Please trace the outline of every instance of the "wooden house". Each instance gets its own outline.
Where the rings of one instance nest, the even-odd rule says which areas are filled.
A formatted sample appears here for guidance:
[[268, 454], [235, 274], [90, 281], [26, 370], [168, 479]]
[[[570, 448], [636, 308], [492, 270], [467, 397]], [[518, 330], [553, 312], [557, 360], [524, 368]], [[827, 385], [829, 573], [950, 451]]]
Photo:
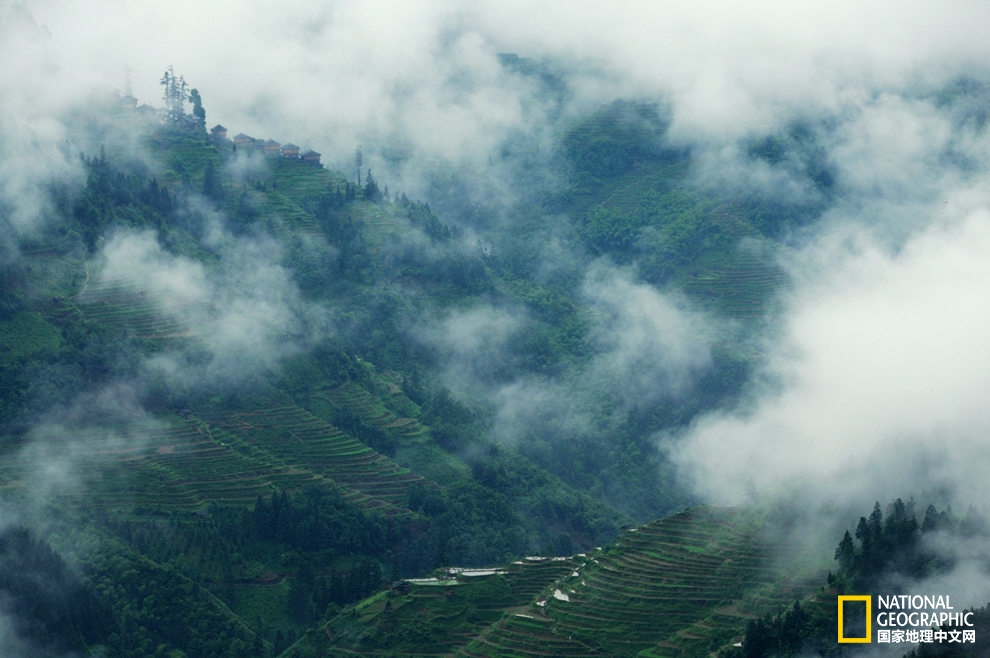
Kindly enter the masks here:
[[312, 150], [308, 150], [300, 155], [302, 161], [306, 163], [317, 167], [321, 166], [320, 160], [321, 154]]
[[240, 133], [234, 136], [233, 141], [235, 145], [239, 150], [253, 147], [255, 143], [255, 139], [243, 133]]

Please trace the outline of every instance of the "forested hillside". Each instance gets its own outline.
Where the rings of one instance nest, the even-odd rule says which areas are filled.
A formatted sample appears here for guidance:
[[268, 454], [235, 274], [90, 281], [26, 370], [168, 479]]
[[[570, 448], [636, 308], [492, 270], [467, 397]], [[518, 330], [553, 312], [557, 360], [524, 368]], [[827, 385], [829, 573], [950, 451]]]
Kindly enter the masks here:
[[[79, 596], [93, 598], [98, 624], [69, 623], [51, 641], [77, 651], [102, 646], [123, 656], [183, 651], [190, 655], [280, 654], [304, 629], [389, 583], [448, 565], [469, 567], [505, 563], [526, 555], [569, 556], [613, 539], [622, 524], [660, 517], [690, 501], [649, 436], [737, 393], [751, 359], [739, 343], [714, 337], [711, 355], [690, 356], [653, 404], [627, 409], [624, 393], [610, 398], [601, 387], [626, 386], [650, 374], [618, 371], [601, 360], [602, 327], [625, 319], [599, 317], [588, 301], [602, 295], [561, 274], [543, 277], [533, 251], [554, 212], [575, 215], [575, 236], [590, 254], [641, 265], [647, 278], [691, 283], [700, 304], [741, 319], [759, 317], [783, 277], [770, 261], [724, 260], [742, 238], [763, 238], [740, 206], [692, 188], [684, 178], [691, 154], [663, 146], [664, 121], [656, 105], [615, 103], [570, 129], [560, 144], [575, 181], [564, 192], [520, 201], [531, 219], [507, 239], [473, 242], [424, 203], [392, 191], [368, 169], [340, 174], [265, 140], [206, 131], [201, 95], [186, 114], [182, 79], [169, 69], [162, 80], [166, 113], [110, 96], [76, 121], [71, 138], [81, 177], [55, 187], [44, 229], [20, 236], [3, 268], [2, 486], [15, 512], [9, 532], [80, 563]], [[507, 436], [503, 416], [475, 388], [561, 375], [574, 395], [574, 419], [563, 418], [555, 400], [541, 422], [537, 396], [518, 435]], [[633, 235], [651, 230], [674, 257], [651, 263]], [[34, 631], [67, 603], [48, 599], [23, 631], [33, 642], [48, 635]], [[463, 323], [480, 323], [478, 337], [455, 349], [429, 335], [468, 330]], [[43, 538], [19, 514], [50, 516], [55, 532]], [[463, 388], [445, 374], [459, 368], [471, 370]], [[459, 216], [462, 199], [444, 197], [446, 212]], [[504, 309], [516, 319], [486, 318], [487, 309]], [[190, 629], [210, 623], [210, 639]]]
[[[869, 520], [840, 546], [838, 575], [824, 585], [822, 553], [782, 531], [772, 504], [789, 495], [785, 486], [769, 495], [747, 472], [750, 509], [699, 506], [705, 486], [679, 453], [684, 437], [734, 409], [752, 410], [764, 384], [779, 320], [795, 283], [786, 264], [807, 231], [835, 208], [838, 165], [826, 149], [837, 124], [796, 119], [769, 135], [743, 139], [736, 155], [750, 167], [788, 179], [802, 193], [776, 195], [709, 177], [711, 153], [671, 135], [671, 109], [661, 100], [619, 99], [581, 113], [563, 112], [569, 82], [544, 63], [508, 55], [498, 58], [501, 73], [534, 86], [557, 117], [545, 142], [517, 135], [489, 157], [488, 169], [435, 162], [411, 175], [401, 148], [334, 155], [332, 167], [311, 149], [206, 124], [209, 99], [169, 68], [161, 79], [165, 107], [158, 110], [122, 93], [103, 93], [70, 116], [59, 152], [66, 169], [13, 201], [4, 199], [0, 268], [0, 631], [0, 653], [61, 656], [576, 655], [702, 655], [738, 649], [749, 655], [797, 652], [802, 644], [780, 628], [807, 630], [801, 604], [814, 608], [847, 584], [868, 588], [893, 571], [921, 579], [941, 569], [941, 552], [916, 550], [917, 526], [903, 507]], [[984, 88], [941, 89], [938, 101], [961, 112]], [[955, 523], [931, 509], [920, 530]], [[38, 220], [25, 229], [16, 218], [28, 207]], [[746, 445], [727, 432], [724, 446]]]

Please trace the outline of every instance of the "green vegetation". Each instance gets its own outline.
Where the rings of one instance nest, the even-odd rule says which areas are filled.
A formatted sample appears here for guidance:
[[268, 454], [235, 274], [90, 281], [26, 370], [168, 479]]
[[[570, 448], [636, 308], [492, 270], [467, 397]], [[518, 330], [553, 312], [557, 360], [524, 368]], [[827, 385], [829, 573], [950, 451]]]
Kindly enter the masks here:
[[[837, 614], [837, 595], [851, 593], [876, 593], [883, 591], [886, 596], [912, 592], [910, 584], [924, 578], [951, 571], [954, 560], [938, 554], [923, 539], [924, 535], [955, 539], [987, 536], [987, 527], [984, 519], [972, 509], [960, 520], [948, 510], [940, 511], [933, 505], [927, 506], [922, 523], [918, 524], [913, 503], [897, 499], [888, 505], [886, 517], [878, 501], [869, 517], [860, 517], [855, 533], [855, 541], [847, 530], [835, 550], [836, 572], [829, 572], [826, 585], [813, 595], [794, 603], [789, 609], [752, 619], [747, 626], [745, 639], [741, 647], [728, 648], [720, 653], [721, 658], [754, 658], [766, 656], [795, 656], [813, 653], [823, 656], [845, 655], [850, 646], [836, 644]], [[973, 646], [959, 647], [922, 644], [909, 652], [910, 656], [939, 655], [978, 655]], [[974, 624], [982, 633], [990, 628], [985, 607], [974, 613]], [[862, 636], [863, 629], [845, 633]]]
[[[163, 78], [165, 118], [117, 104], [79, 121], [82, 181], [78, 186], [53, 184], [51, 217], [17, 244], [21, 258], [3, 262], [0, 307], [0, 496], [24, 518], [44, 518], [38, 529], [13, 526], [0, 537], [0, 558], [22, 572], [0, 580], [0, 599], [23, 602], [18, 636], [47, 650], [109, 656], [302, 656], [340, 653], [468, 655], [703, 655], [739, 638], [746, 621], [804, 595], [808, 585], [766, 555], [754, 520], [741, 512], [701, 508], [649, 522], [693, 503], [655, 443], [658, 432], [685, 426], [699, 413], [739, 394], [754, 361], [743, 336], [723, 339], [711, 349], [710, 366], [680, 394], [621, 397], [624, 374], [595, 375], [599, 314], [577, 274], [593, 259], [606, 258], [645, 284], [676, 284], [713, 317], [752, 322], [768, 313], [785, 277], [773, 262], [773, 233], [745, 199], [724, 198], [691, 182], [691, 153], [667, 145], [664, 109], [647, 103], [617, 102], [571, 127], [559, 144], [570, 182], [550, 195], [534, 184], [508, 214], [518, 215], [511, 231], [486, 231], [491, 212], [464, 190], [456, 174], [437, 195], [446, 213], [396, 193], [358, 163], [358, 177], [206, 135], [204, 99], [170, 69]], [[513, 317], [490, 352], [428, 340], [478, 308]], [[536, 423], [508, 436], [499, 425], [512, 413], [493, 402], [519, 382], [534, 382]], [[549, 227], [556, 225], [582, 264], [541, 262]], [[59, 582], [58, 597], [30, 590], [41, 573]], [[772, 159], [783, 146], [763, 145], [752, 156]], [[38, 562], [11, 561], [26, 549]], [[487, 340], [488, 322], [473, 333]], [[647, 523], [620, 536], [619, 527]]]
[[563, 656], [705, 656], [740, 639], [749, 620], [813, 593], [822, 572], [797, 580], [784, 562], [774, 558], [761, 536], [766, 529], [757, 517], [732, 509], [696, 508], [625, 532], [610, 545], [567, 558], [529, 557], [489, 570], [450, 572], [441, 569], [433, 579], [401, 581], [387, 591], [343, 609], [324, 627], [307, 634], [287, 655], [296, 656], [360, 654], [370, 656], [399, 655], [520, 656], [558, 655]]

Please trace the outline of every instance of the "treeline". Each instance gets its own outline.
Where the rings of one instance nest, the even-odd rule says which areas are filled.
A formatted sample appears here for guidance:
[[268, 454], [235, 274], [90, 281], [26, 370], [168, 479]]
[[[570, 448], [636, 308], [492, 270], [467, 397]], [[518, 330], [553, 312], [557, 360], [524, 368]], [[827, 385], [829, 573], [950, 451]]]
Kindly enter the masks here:
[[885, 517], [878, 501], [869, 517], [861, 517], [855, 530], [855, 541], [847, 529], [834, 554], [839, 566], [839, 574], [832, 579], [840, 589], [852, 591], [871, 591], [884, 576], [898, 575], [913, 579], [919, 579], [950, 570], [954, 564], [951, 557], [941, 555], [920, 540], [928, 533], [942, 532], [960, 537], [987, 536], [987, 525], [973, 508], [961, 519], [952, 514], [951, 510], [939, 511], [932, 504], [927, 507], [921, 524], [917, 521], [913, 502], [905, 503], [899, 498], [891, 504]]
[[[137, 646], [165, 645], [198, 656], [275, 656], [295, 640], [305, 628], [341, 606], [357, 601], [387, 584], [392, 564], [392, 549], [408, 538], [410, 550], [416, 543], [402, 521], [386, 519], [354, 507], [334, 491], [315, 486], [296, 494], [277, 492], [268, 499], [259, 498], [252, 508], [213, 506], [198, 514], [95, 517], [96, 524], [110, 529], [123, 549], [124, 563], [104, 549], [93, 559], [92, 579], [114, 613], [120, 638]], [[238, 627], [239, 619], [223, 612], [228, 609], [251, 609], [252, 591], [262, 591], [266, 607], [248, 620], [250, 629]], [[113, 635], [105, 643], [116, 646]]]
[[48, 543], [23, 526], [10, 526], [0, 532], [0, 620], [4, 631], [0, 648], [16, 655], [50, 657], [73, 655], [129, 656], [134, 658], [184, 655], [214, 658], [233, 658], [246, 655], [266, 656], [265, 643], [226, 612], [208, 592], [172, 568], [155, 563], [112, 539], [72, 568]]
[[840, 651], [835, 639], [837, 621], [834, 604], [831, 608], [813, 603], [803, 606], [796, 600], [792, 607], [774, 616], [769, 615], [750, 621], [747, 626], [745, 640], [740, 650], [731, 652], [723, 651], [720, 658], [764, 658], [770, 656], [796, 656], [813, 654], [823, 656], [838, 655]]
[[175, 207], [175, 199], [166, 187], [160, 186], [156, 180], [128, 174], [115, 168], [101, 148], [100, 154], [93, 158], [82, 156], [87, 174], [87, 183], [82, 193], [72, 206], [71, 215], [89, 252], [96, 251], [99, 239], [112, 229], [123, 227], [164, 229]]
[[[898, 498], [887, 506], [886, 515], [878, 501], [869, 516], [861, 516], [854, 533], [845, 532], [835, 551], [837, 572], [829, 572], [823, 594], [810, 601], [795, 602], [792, 607], [775, 615], [766, 615], [749, 622], [742, 647], [723, 650], [719, 658], [761, 658], [769, 656], [795, 656], [813, 654], [823, 656], [842, 655], [849, 647], [836, 643], [837, 615], [836, 594], [874, 592], [885, 578], [897, 578], [914, 581], [950, 571], [954, 565], [953, 557], [936, 552], [924, 538], [928, 534], [944, 533], [957, 539], [988, 536], [986, 521], [972, 508], [960, 519], [950, 509], [940, 511], [933, 505], [927, 506], [922, 521], [918, 522], [914, 502]], [[923, 645], [909, 654], [913, 657], [970, 655], [973, 644], [958, 648]], [[990, 612], [983, 608], [977, 615], [981, 627], [990, 629]]]
[[371, 516], [347, 503], [338, 492], [314, 486], [308, 488], [301, 494], [289, 497], [284, 491], [267, 501], [259, 497], [252, 512], [250, 521], [253, 538], [260, 541], [277, 542], [305, 551], [327, 551], [340, 554], [352, 552], [381, 555], [386, 547], [386, 527], [383, 519]]
[[214, 505], [196, 515], [181, 514], [104, 520], [117, 535], [144, 554], [157, 560], [167, 561], [182, 553], [190, 574], [208, 582], [229, 584], [251, 572], [256, 564], [295, 571], [304, 561], [318, 559], [328, 564], [358, 554], [385, 560], [389, 553], [388, 542], [404, 536], [400, 521], [393, 521], [357, 508], [332, 489], [314, 485], [299, 493], [275, 492], [268, 501], [259, 497], [252, 509]]

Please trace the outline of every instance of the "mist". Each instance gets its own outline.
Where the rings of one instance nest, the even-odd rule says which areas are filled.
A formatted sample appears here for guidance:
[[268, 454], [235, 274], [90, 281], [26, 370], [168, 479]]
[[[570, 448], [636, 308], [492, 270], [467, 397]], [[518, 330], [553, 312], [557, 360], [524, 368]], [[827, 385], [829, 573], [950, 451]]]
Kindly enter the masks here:
[[[190, 349], [169, 349], [150, 358], [145, 368], [152, 374], [163, 374], [170, 385], [183, 389], [231, 388], [251, 381], [258, 375], [276, 371], [281, 360], [306, 350], [333, 330], [327, 309], [303, 301], [288, 271], [280, 263], [280, 247], [272, 238], [263, 236], [235, 237], [224, 228], [222, 217], [210, 216], [206, 243], [214, 249], [220, 265], [207, 271], [202, 264], [164, 251], [152, 232], [121, 232], [106, 242], [96, 262], [94, 283], [125, 283], [149, 294], [159, 304], [161, 312], [177, 321], [190, 339]], [[209, 213], [209, 209], [193, 208], [190, 212]]]
[[[849, 526], [875, 502], [910, 496], [960, 508], [987, 498], [990, 418], [984, 391], [990, 389], [990, 205], [985, 90], [956, 103], [946, 91], [961, 80], [987, 80], [989, 7], [970, 2], [790, 3], [520, 3], [399, 2], [148, 4], [108, 0], [96, 8], [59, 0], [4, 5], [0, 34], [7, 65], [0, 77], [0, 194], [5, 258], [14, 258], [24, 237], [45, 224], [51, 180], [81, 184], [83, 173], [68, 141], [70, 108], [87, 108], [89, 90], [120, 90], [151, 106], [160, 104], [159, 76], [169, 64], [203, 95], [208, 121], [261, 138], [287, 139], [322, 152], [326, 165], [351, 173], [356, 147], [379, 180], [453, 213], [440, 219], [464, 230], [464, 247], [499, 242], [521, 224], [524, 205], [567, 176], [552, 152], [569, 126], [616, 98], [644, 99], [670, 108], [669, 144], [692, 152], [691, 182], [703, 188], [816, 210], [807, 222], [781, 236], [778, 262], [790, 281], [770, 318], [744, 338], [759, 346], [758, 370], [739, 396], [652, 437], [677, 467], [679, 480], [697, 499], [726, 504], [797, 499], [820, 514], [810, 521]], [[518, 348], [542, 322], [525, 311], [485, 299], [430, 315], [409, 331], [437, 354], [437, 378], [492, 409], [494, 438], [512, 446], [546, 435], [607, 442], [632, 411], [690, 398], [713, 368], [718, 345], [738, 340], [743, 329], [675, 289], [647, 283], [631, 268], [591, 255], [575, 244], [565, 216], [547, 224], [540, 277], [574, 279], [594, 353], [583, 362], [542, 373], [517, 362]], [[180, 352], [163, 353], [141, 365], [141, 376], [164, 377], [176, 386], [235, 382], [247, 371], [268, 373], [333, 330], [333, 311], [305, 302], [267, 237], [234, 235], [207, 206], [190, 208], [223, 265], [214, 273], [163, 248], [150, 234], [122, 232], [110, 237], [94, 262], [103, 277], [133, 281], [193, 331], [206, 356], [193, 364]], [[826, 191], [809, 179], [799, 159], [770, 163], [754, 160], [747, 146], [799, 124], [807, 128], [835, 185]], [[512, 70], [498, 56], [509, 52], [532, 59], [546, 76]], [[471, 182], [470, 203], [444, 204], [452, 186]]]
[[788, 492], [788, 482], [830, 490], [830, 495], [884, 499], [922, 483], [920, 494], [952, 493], [982, 497], [972, 466], [983, 463], [987, 453], [978, 446], [987, 422], [980, 393], [987, 354], [980, 338], [989, 317], [980, 301], [987, 292], [986, 247], [988, 211], [982, 184], [986, 177], [985, 136], [929, 101], [885, 95], [859, 106], [826, 137], [837, 178], [836, 201], [781, 260], [795, 286], [786, 297], [780, 327], [767, 336], [766, 378], [770, 383], [756, 389], [738, 409], [716, 411], [697, 421], [678, 451], [700, 484], [714, 499], [741, 501], [746, 490]]

